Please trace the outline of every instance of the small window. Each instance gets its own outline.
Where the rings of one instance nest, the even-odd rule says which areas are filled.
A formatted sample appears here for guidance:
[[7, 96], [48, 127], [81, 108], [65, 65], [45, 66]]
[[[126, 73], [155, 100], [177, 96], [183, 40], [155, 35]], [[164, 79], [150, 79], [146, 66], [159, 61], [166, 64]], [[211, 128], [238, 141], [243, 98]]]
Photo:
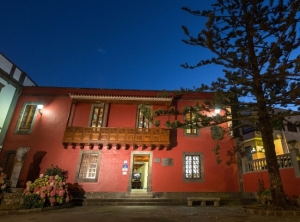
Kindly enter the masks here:
[[[142, 105], [139, 105], [138, 107], [137, 118], [137, 122], [136, 127], [139, 128], [150, 128], [150, 121], [146, 118], [145, 117], [143, 114], [142, 109]], [[152, 107], [150, 106], [144, 106], [145, 109], [148, 109], [148, 111], [152, 111]]]
[[25, 134], [29, 134], [32, 132], [33, 126], [37, 113], [37, 105], [40, 103], [25, 103], [23, 106], [20, 116], [18, 120], [17, 126], [15, 130], [15, 133]]
[[91, 110], [89, 124], [92, 127], [105, 127], [106, 125], [108, 109], [108, 107], [107, 109], [108, 104], [101, 103], [103, 104], [93, 104]]
[[77, 175], [76, 181], [79, 182], [97, 182], [98, 178], [99, 167], [100, 159], [100, 152], [87, 151], [83, 151], [81, 155], [81, 157], [79, 161], [79, 164], [77, 172], [78, 172]]
[[201, 153], [184, 153], [183, 156], [183, 180], [186, 182], [203, 182], [204, 177], [203, 170], [203, 154]]
[[188, 112], [184, 114], [184, 121], [186, 125], [184, 129], [184, 134], [190, 136], [198, 136], [199, 134], [199, 130], [197, 126], [198, 124], [196, 120], [196, 115], [195, 111], [188, 111]]
[[288, 122], [287, 125], [287, 130], [290, 132], [297, 132], [297, 127], [295, 126], [296, 125], [290, 122]]

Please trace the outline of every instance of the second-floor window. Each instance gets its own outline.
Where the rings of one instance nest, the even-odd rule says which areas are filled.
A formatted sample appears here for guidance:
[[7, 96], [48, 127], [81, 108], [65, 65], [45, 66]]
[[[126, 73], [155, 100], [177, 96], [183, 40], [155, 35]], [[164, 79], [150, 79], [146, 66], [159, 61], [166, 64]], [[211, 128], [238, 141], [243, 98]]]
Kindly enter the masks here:
[[[135, 127], [140, 128], [150, 128], [150, 123], [148, 119], [143, 115], [143, 110], [141, 105], [138, 106], [137, 119], [137, 126]], [[152, 110], [152, 107], [150, 106], [144, 106], [144, 108]]]
[[91, 127], [101, 127], [103, 123], [104, 111], [104, 106], [96, 106], [94, 107], [93, 108], [93, 112], [91, 122]]
[[293, 132], [297, 132], [297, 129], [296, 125], [290, 122], [288, 122], [287, 125], [287, 131]]
[[34, 122], [36, 117], [37, 111], [37, 103], [29, 102], [28, 103], [24, 103], [24, 104], [21, 111], [15, 131], [15, 133], [26, 134], [30, 134], [32, 130]]
[[185, 129], [185, 134], [188, 135], [197, 135], [197, 131], [196, 124], [198, 123], [194, 122], [195, 118], [195, 112], [191, 111], [190, 111], [186, 113], [185, 112], [184, 118], [185, 122], [187, 125]]

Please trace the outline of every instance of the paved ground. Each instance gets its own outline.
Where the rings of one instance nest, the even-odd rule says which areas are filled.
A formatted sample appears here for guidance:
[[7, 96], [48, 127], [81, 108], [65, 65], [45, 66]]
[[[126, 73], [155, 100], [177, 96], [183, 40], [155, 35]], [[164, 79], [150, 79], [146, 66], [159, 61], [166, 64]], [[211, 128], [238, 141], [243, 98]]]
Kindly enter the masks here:
[[66, 222], [70, 221], [75, 222], [94, 222], [98, 221], [105, 222], [172, 222], [216, 222], [214, 221], [223, 222], [286, 222], [284, 221], [293, 222], [300, 222], [300, 217], [290, 216], [292, 217], [283, 217], [265, 216], [253, 215], [244, 213], [241, 207], [216, 207], [210, 206], [204, 207], [194, 206], [196, 207], [178, 206], [83, 206], [81, 207], [74, 207], [48, 211], [35, 213], [11, 215], [4, 215], [0, 216], [0, 222], [24, 222], [28, 221], [35, 222]]

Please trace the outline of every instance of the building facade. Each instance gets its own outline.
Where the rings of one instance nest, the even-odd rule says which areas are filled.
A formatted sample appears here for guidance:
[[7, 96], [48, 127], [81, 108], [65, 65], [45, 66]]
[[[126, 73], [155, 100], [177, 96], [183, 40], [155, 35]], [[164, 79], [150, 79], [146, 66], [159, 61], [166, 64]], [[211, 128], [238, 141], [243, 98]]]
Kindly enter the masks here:
[[[227, 135], [219, 142], [220, 148], [219, 155], [222, 162], [217, 164], [215, 155], [212, 151], [215, 145], [216, 141], [212, 139], [210, 128], [196, 129], [191, 128], [183, 129], [169, 129], [163, 126], [164, 121], [176, 119], [180, 121], [188, 120], [193, 115], [189, 113], [172, 116], [162, 115], [155, 118], [161, 120], [161, 127], [156, 127], [143, 116], [141, 106], [145, 106], [150, 110], [167, 109], [171, 107], [181, 110], [185, 107], [201, 103], [206, 100], [213, 100], [213, 93], [193, 93], [182, 96], [158, 97], [159, 91], [62, 88], [40, 87], [24, 87], [20, 96], [3, 144], [3, 150], [0, 154], [1, 165], [14, 181], [17, 187], [24, 187], [27, 181], [32, 181], [52, 165], [60, 167], [68, 172], [68, 183], [77, 183], [81, 185], [85, 192], [96, 192], [111, 196], [121, 197], [128, 193], [137, 191], [157, 194], [159, 196], [187, 195], [194, 192], [218, 193], [219, 197], [223, 193], [238, 195], [240, 191], [237, 164], [226, 165], [227, 157], [226, 153], [234, 144], [234, 140]], [[16, 173], [14, 160], [18, 150], [25, 150], [22, 162]], [[210, 115], [215, 115], [213, 109]], [[221, 126], [228, 127], [227, 123]]]
[[[275, 129], [273, 131], [273, 135], [275, 150], [285, 193], [291, 197], [300, 196], [300, 189], [299, 191], [300, 184], [300, 129], [294, 124], [300, 120], [300, 115], [294, 115], [287, 117], [286, 123], [285, 121], [281, 130]], [[268, 172], [267, 172], [268, 169], [265, 157], [265, 153], [261, 133], [256, 129], [252, 127], [244, 127], [242, 131], [243, 139], [243, 148], [245, 155], [242, 159], [243, 180], [245, 191], [252, 192], [256, 192], [258, 185], [252, 182], [259, 179], [263, 180], [265, 184], [265, 189], [270, 187]]]

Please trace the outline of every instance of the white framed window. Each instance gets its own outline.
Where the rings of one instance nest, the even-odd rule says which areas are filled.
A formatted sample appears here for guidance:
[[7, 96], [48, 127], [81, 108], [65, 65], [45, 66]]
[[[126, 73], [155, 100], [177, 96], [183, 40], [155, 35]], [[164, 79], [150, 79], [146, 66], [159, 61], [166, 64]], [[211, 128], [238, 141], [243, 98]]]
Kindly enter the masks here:
[[100, 151], [82, 151], [78, 164], [76, 177], [76, 181], [79, 182], [97, 182], [98, 180], [99, 166], [100, 162], [100, 158], [101, 154]]
[[37, 106], [41, 103], [31, 102], [25, 102], [23, 106], [21, 112], [15, 129], [15, 133], [22, 134], [30, 134], [32, 131], [33, 127], [38, 111]]
[[183, 155], [183, 181], [186, 182], [203, 182], [204, 178], [204, 172], [203, 157], [203, 153], [199, 152], [184, 152]]

